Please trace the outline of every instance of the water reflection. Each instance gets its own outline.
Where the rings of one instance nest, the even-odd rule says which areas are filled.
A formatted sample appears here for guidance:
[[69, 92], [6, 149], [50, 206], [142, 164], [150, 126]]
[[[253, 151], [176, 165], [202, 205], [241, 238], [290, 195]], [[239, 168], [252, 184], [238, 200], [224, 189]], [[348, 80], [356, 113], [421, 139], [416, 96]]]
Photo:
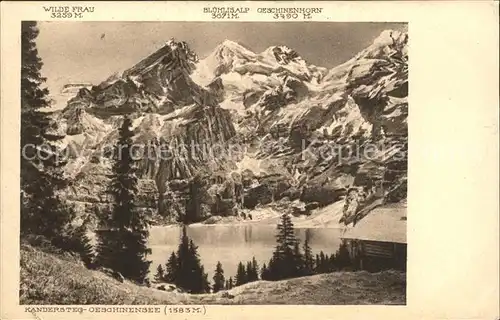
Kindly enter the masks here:
[[[254, 255], [260, 266], [268, 262], [276, 245], [276, 227], [269, 225], [204, 225], [200, 226], [188, 226], [187, 231], [188, 235], [197, 245], [201, 261], [211, 281], [217, 261], [221, 262], [227, 279], [235, 276], [237, 265], [240, 261], [250, 261]], [[149, 259], [153, 261], [150, 274], [154, 274], [158, 264], [165, 264], [171, 252], [177, 249], [182, 230], [181, 227], [173, 226], [166, 227], [155, 227], [151, 229], [149, 244], [153, 252]], [[307, 235], [311, 247], [314, 254], [322, 251], [327, 254], [335, 253], [340, 244], [341, 229], [332, 228], [296, 228], [295, 232], [302, 245]]]

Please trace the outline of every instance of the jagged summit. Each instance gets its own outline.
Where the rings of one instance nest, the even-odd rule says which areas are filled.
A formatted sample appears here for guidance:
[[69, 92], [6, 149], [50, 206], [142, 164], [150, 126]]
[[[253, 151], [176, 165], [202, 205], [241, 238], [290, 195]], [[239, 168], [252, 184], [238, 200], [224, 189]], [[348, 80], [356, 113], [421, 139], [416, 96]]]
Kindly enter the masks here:
[[144, 74], [153, 68], [158, 64], [161, 64], [168, 67], [174, 64], [186, 69], [187, 72], [191, 72], [194, 64], [199, 60], [197, 55], [190, 48], [188, 44], [184, 41], [175, 41], [175, 39], [170, 39], [165, 44], [165, 45], [154, 53], [150, 55], [131, 68], [127, 70], [123, 73], [123, 76], [136, 75]]
[[206, 64], [216, 69], [222, 66], [229, 67], [235, 63], [243, 63], [248, 62], [255, 59], [256, 54], [250, 50], [238, 43], [230, 40], [224, 40], [221, 44], [216, 47], [213, 51], [205, 60]]
[[389, 29], [381, 32], [381, 33], [373, 42], [374, 45], [383, 46], [388, 46], [396, 44], [397, 45], [403, 45], [407, 44], [408, 40], [408, 36], [407, 32], [400, 31], [398, 30], [393, 30]]
[[367, 48], [361, 51], [355, 58], [376, 58], [382, 56], [389, 55], [395, 51], [399, 52], [405, 57], [407, 53], [408, 33], [396, 30], [388, 30], [384, 30], [378, 37], [374, 39], [373, 43]]
[[225, 40], [219, 45], [204, 59], [197, 64], [196, 69], [192, 76], [193, 81], [203, 86], [211, 83], [214, 78], [222, 76], [229, 81], [239, 81], [247, 84], [247, 79], [240, 79], [241, 76], [261, 75], [269, 77], [270, 75], [284, 73], [306, 80], [310, 80], [312, 72], [317, 72], [317, 68], [313, 66], [310, 71], [307, 64], [296, 51], [286, 46], [271, 46], [259, 54], [248, 49], [236, 42], [229, 40]]
[[303, 61], [302, 57], [294, 50], [287, 46], [282, 45], [278, 46], [270, 46], [260, 54], [264, 57], [272, 56], [279, 64], [285, 65], [291, 62], [298, 62]]
[[175, 38], [171, 38], [165, 42], [165, 45], [172, 47], [171, 48], [177, 45], [177, 41], [176, 43]]
[[329, 70], [323, 80], [327, 82], [345, 81], [347, 76], [352, 73], [364, 69], [363, 73], [370, 71], [371, 68], [378, 67], [384, 64], [387, 65], [395, 64], [400, 65], [407, 65], [408, 51], [407, 42], [408, 44], [408, 35], [405, 31], [390, 30], [385, 30], [376, 38], [374, 40], [371, 45], [361, 51], [349, 60]]
[[[162, 47], [122, 73], [114, 75], [100, 85], [82, 89], [68, 103], [57, 122], [66, 125], [66, 143], [88, 149], [90, 155], [73, 158], [67, 170], [97, 181], [93, 172], [102, 172], [103, 163], [98, 163], [93, 154], [104, 143], [110, 143], [115, 139], [120, 117], [125, 114], [132, 117], [137, 138], [142, 143], [167, 141], [173, 149], [189, 141], [197, 144], [238, 142], [256, 144], [265, 140], [267, 150], [256, 150], [253, 146], [243, 159], [219, 159], [213, 161], [203, 155], [188, 159], [146, 160], [142, 163], [140, 179], [151, 181], [150, 193], [158, 204], [160, 215], [172, 217], [182, 211], [180, 204], [187, 196], [185, 184], [200, 170], [214, 175], [208, 199], [207, 208], [222, 210], [227, 205], [249, 208], [265, 200], [261, 192], [276, 200], [282, 197], [322, 206], [338, 200], [343, 190], [354, 183], [367, 188], [380, 181], [383, 167], [390, 157], [384, 153], [377, 154], [377, 163], [366, 159], [347, 159], [341, 161], [313, 158], [314, 152], [301, 154], [303, 141], [316, 141], [312, 148], [331, 143], [348, 147], [357, 139], [377, 141], [403, 138], [407, 137], [408, 93], [408, 37], [405, 32], [386, 30], [366, 48], [344, 63], [330, 70], [307, 63], [294, 49], [284, 45], [271, 46], [257, 54], [235, 41], [223, 40], [205, 59], [199, 59], [186, 42], [173, 39], [166, 40]], [[91, 207], [104, 202], [96, 198], [93, 190], [83, 199], [87, 184], [83, 178], [71, 196], [75, 201], [92, 203]], [[400, 175], [384, 177], [404, 194], [405, 167]], [[227, 180], [233, 169], [249, 175], [250, 182], [243, 188], [240, 181]], [[219, 199], [236, 192], [245, 192], [244, 197], [235, 196], [230, 199]], [[265, 175], [272, 175], [277, 181], [266, 180]], [[385, 153], [391, 153], [395, 147], [390, 147]], [[279, 185], [279, 193], [273, 184]]]
[[200, 60], [196, 54], [185, 41], [177, 41], [173, 38], [171, 38], [159, 49], [146, 57], [133, 66], [118, 72], [116, 72], [98, 85], [99, 88], [105, 88], [117, 82], [130, 80], [135, 82], [140, 85], [141, 79], [152, 70], [160, 66], [164, 69], [166, 68], [172, 70], [176, 68], [181, 69], [186, 73], [191, 73], [195, 64]]
[[256, 54], [238, 43], [230, 40], [225, 40], [220, 44], [204, 59], [198, 63], [192, 77], [194, 81], [202, 86], [205, 86], [212, 82], [214, 78], [230, 72], [239, 66], [244, 65], [256, 60]]
[[250, 56], [255, 55], [255, 53], [239, 43], [231, 40], [225, 39], [222, 43], [218, 45], [214, 51], [219, 51], [225, 49], [231, 50], [231, 51], [235, 52], [239, 52]]

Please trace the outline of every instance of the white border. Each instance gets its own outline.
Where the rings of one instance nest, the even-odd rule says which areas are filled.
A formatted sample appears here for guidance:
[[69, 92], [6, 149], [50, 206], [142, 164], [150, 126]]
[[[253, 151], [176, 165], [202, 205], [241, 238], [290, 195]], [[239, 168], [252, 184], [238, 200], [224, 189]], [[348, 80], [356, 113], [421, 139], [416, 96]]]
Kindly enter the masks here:
[[[498, 80], [499, 14], [498, 2], [482, 1], [458, 2], [325, 2], [279, 2], [272, 5], [281, 7], [296, 6], [323, 7], [323, 13], [314, 17], [314, 21], [388, 21], [409, 22], [410, 63], [409, 160], [408, 238], [409, 244], [407, 307], [365, 306], [208, 306], [206, 319], [232, 318], [250, 319], [259, 318], [306, 319], [311, 317], [325, 319], [493, 319], [499, 316], [498, 232], [499, 228], [498, 137], [499, 84]], [[19, 136], [20, 20], [51, 20], [41, 5], [63, 5], [63, 2], [1, 2], [1, 25], [2, 80], [1, 103], [1, 273], [0, 277], [2, 305], [0, 319], [25, 319], [34, 317], [18, 306], [19, 245], [18, 241], [19, 223]], [[85, 19], [96, 21], [203, 21], [209, 18], [201, 9], [207, 5], [221, 6], [222, 2], [67, 2], [67, 4], [94, 6], [96, 11]], [[43, 319], [94, 318], [124, 316], [117, 314], [74, 314], [55, 313], [39, 315]], [[223, 2], [227, 5], [257, 7], [270, 6], [270, 2]], [[244, 16], [240, 21], [271, 21], [271, 17], [253, 13]], [[128, 318], [145, 317], [166, 317], [162, 315], [129, 314]], [[186, 316], [167, 315], [181, 319]]]

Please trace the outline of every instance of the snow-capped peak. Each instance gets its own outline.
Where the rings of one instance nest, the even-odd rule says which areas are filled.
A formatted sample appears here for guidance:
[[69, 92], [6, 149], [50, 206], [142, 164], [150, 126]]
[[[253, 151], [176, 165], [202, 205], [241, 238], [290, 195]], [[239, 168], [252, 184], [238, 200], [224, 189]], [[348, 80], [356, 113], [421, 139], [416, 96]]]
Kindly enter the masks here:
[[173, 49], [177, 48], [177, 43], [174, 38], [169, 39], [168, 41], [166, 41], [165, 45], [168, 46]]
[[238, 52], [245, 55], [253, 56], [256, 54], [250, 50], [246, 48], [242, 45], [234, 41], [226, 39], [216, 48], [220, 50], [224, 48], [228, 49], [234, 52]]
[[407, 45], [408, 37], [407, 33], [405, 32], [394, 30], [384, 30], [373, 42], [371, 45], [359, 53], [354, 59], [367, 58], [377, 58], [380, 56], [388, 56], [391, 52], [395, 51], [399, 51], [405, 55], [407, 54], [407, 50], [406, 45]]
[[331, 69], [323, 79], [325, 81], [337, 81], [345, 78], [352, 70], [356, 66], [362, 68], [366, 68], [368, 73], [370, 67], [379, 60], [387, 60], [395, 56], [401, 59], [407, 59], [407, 54], [408, 33], [391, 29], [382, 31], [378, 37], [374, 39], [373, 43], [349, 60]]
[[254, 58], [256, 54], [250, 50], [238, 43], [230, 40], [225, 40], [219, 45], [218, 45], [211, 55], [207, 59], [213, 59], [222, 60], [227, 62], [235, 58], [247, 60]]
[[272, 46], [266, 49], [261, 55], [265, 58], [267, 58], [275, 61], [282, 65], [286, 65], [291, 62], [295, 62], [300, 63], [305, 62], [296, 51], [286, 46]]
[[395, 30], [385, 30], [373, 41], [373, 45], [379, 47], [388, 46], [406, 41], [407, 34], [403, 32]]
[[216, 47], [216, 48], [208, 57], [199, 62], [194, 72], [191, 77], [195, 82], [203, 86], [208, 84], [216, 77], [228, 72], [238, 66], [246, 64], [256, 59], [256, 54], [236, 42], [230, 40], [226, 40]]

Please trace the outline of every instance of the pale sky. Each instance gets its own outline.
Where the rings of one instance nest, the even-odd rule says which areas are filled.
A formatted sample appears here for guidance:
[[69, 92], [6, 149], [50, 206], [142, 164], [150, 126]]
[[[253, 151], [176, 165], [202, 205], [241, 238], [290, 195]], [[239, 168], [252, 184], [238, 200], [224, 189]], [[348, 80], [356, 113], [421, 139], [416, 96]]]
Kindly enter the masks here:
[[47, 78], [47, 85], [52, 94], [57, 94], [65, 84], [87, 82], [98, 84], [114, 73], [128, 68], [158, 49], [170, 38], [186, 41], [200, 58], [204, 58], [219, 44], [226, 39], [238, 42], [254, 52], [260, 52], [273, 45], [285, 45], [295, 50], [309, 63], [329, 68], [344, 62], [369, 45], [384, 29], [407, 30], [407, 25], [403, 23], [299, 22], [274, 23], [270, 22], [105, 22], [39, 22], [40, 33], [37, 39], [37, 46], [44, 65], [41, 73]]

